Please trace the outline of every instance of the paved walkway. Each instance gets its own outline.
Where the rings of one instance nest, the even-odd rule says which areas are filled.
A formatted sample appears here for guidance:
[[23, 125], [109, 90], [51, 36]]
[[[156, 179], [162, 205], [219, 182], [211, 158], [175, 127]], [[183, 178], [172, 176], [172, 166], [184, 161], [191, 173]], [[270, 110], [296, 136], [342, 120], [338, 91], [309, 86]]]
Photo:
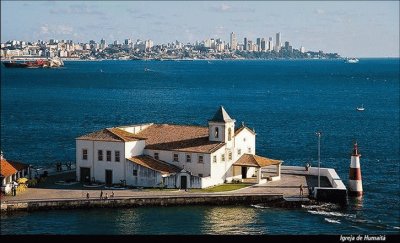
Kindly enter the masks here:
[[[45, 182], [41, 183], [38, 188], [29, 188], [24, 192], [19, 193], [17, 196], [3, 196], [1, 200], [2, 202], [48, 200], [86, 199], [87, 192], [90, 199], [99, 199], [100, 197], [101, 191], [103, 191], [103, 197], [107, 194], [109, 198], [113, 191], [115, 198], [146, 197], [169, 196], [185, 195], [186, 196], [193, 196], [217, 194], [282, 194], [288, 198], [295, 198], [300, 196], [300, 185], [304, 185], [303, 194], [304, 198], [308, 196], [308, 186], [316, 186], [317, 179], [310, 176], [287, 173], [281, 175], [281, 181], [268, 182], [264, 184], [258, 184], [237, 190], [233, 191], [216, 193], [195, 192], [180, 190], [170, 190], [172, 189], [160, 190], [154, 189], [150, 190], [146, 189], [142, 190], [135, 189], [117, 190], [110, 190], [102, 188], [85, 188], [80, 183], [73, 185], [57, 185], [53, 182], [73, 177], [73, 173], [59, 175], [48, 177]], [[330, 182], [325, 178], [320, 178], [323, 179], [321, 185], [328, 186]]]

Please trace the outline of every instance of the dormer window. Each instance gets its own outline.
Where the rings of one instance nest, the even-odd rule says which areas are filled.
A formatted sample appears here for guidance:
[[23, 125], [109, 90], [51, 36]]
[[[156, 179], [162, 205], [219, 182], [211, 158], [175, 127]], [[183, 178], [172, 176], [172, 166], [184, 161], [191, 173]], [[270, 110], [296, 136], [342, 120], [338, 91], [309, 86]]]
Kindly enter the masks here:
[[217, 138], [219, 137], [219, 128], [217, 127], [215, 127], [215, 130], [214, 137]]
[[228, 141], [231, 141], [232, 129], [230, 128], [228, 128]]

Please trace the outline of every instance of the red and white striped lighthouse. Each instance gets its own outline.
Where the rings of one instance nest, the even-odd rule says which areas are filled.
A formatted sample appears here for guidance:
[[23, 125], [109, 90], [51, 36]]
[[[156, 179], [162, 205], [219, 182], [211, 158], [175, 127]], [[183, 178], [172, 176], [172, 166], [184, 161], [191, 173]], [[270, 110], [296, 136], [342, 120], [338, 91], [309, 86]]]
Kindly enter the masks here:
[[360, 158], [361, 154], [360, 153], [359, 155], [357, 141], [354, 145], [353, 152], [351, 158], [350, 170], [349, 175], [349, 191], [348, 195], [351, 196], [362, 196], [363, 192], [362, 183], [361, 173], [360, 162]]

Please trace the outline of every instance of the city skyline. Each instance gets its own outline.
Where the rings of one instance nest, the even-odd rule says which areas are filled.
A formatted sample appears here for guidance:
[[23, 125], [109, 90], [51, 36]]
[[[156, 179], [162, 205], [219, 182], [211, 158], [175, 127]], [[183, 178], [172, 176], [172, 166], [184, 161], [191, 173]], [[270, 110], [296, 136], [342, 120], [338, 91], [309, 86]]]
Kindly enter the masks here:
[[70, 39], [76, 42], [100, 41], [103, 37], [109, 43], [117, 40], [121, 42], [125, 39], [152, 39], [155, 44], [168, 43], [177, 40], [183, 43], [201, 41], [211, 38], [220, 38], [226, 42], [230, 43], [230, 33], [235, 31], [237, 43], [243, 43], [245, 37], [254, 42], [259, 38], [276, 40], [276, 33], [282, 33], [280, 43], [290, 41], [291, 45], [297, 49], [303, 46], [307, 49], [336, 52], [343, 56], [370, 57], [399, 57], [399, 15], [398, 11], [399, 5], [398, 1], [382, 2], [274, 2], [270, 1], [262, 2], [146, 2], [135, 1], [129, 2], [74, 2], [62, 1], [8, 2], [1, 1], [1, 43], [12, 39], [30, 41], [54, 39]]

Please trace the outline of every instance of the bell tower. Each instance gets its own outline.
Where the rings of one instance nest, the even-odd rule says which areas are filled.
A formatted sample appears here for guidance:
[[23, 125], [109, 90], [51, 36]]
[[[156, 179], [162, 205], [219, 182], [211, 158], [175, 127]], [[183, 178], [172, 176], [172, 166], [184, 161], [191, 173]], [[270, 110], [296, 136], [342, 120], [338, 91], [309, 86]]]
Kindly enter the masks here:
[[235, 120], [231, 118], [224, 108], [223, 106], [220, 106], [216, 113], [214, 114], [213, 118], [208, 121], [209, 129], [209, 140], [211, 141], [215, 141], [229, 143], [233, 141], [234, 134]]

